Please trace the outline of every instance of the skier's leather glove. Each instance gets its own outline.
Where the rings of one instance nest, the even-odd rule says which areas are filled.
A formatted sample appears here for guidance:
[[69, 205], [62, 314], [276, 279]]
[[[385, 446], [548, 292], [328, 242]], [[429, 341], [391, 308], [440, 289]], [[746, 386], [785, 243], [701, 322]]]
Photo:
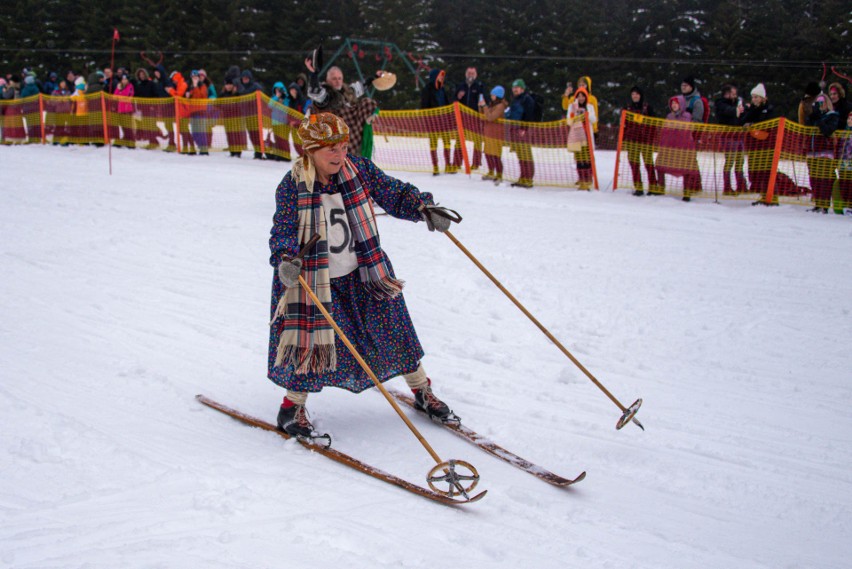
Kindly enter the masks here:
[[299, 282], [299, 275], [300, 275], [303, 262], [301, 258], [294, 258], [294, 259], [282, 261], [279, 265], [278, 270], [278, 275], [279, 279], [284, 286], [288, 288], [298, 286]]
[[448, 231], [452, 222], [459, 223], [463, 218], [456, 212], [447, 208], [431, 205], [423, 204], [419, 209], [421, 217], [427, 224], [429, 231], [437, 231], [442, 233]]

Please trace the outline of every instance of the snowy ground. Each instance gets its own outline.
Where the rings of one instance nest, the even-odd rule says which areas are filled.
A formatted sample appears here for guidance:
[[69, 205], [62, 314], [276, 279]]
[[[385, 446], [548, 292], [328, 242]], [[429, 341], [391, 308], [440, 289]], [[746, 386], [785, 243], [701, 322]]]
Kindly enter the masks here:
[[[632, 426], [616, 432], [617, 409], [446, 238], [413, 224], [380, 217], [383, 242], [407, 288], [406, 297], [427, 355], [425, 363], [438, 391], [472, 427], [562, 475], [588, 470], [587, 479], [570, 490], [555, 489], [498, 461], [418, 418], [413, 420], [442, 457], [466, 459], [479, 468], [488, 497], [463, 509], [437, 505], [323, 459], [269, 433], [247, 428], [195, 402], [198, 392], [273, 421], [283, 392], [265, 379], [269, 284], [267, 240], [275, 187], [287, 166], [211, 155], [208, 159], [114, 149], [114, 176], [108, 176], [106, 148], [0, 147], [0, 418], [0, 568], [533, 567], [634, 568], [847, 568], [852, 554], [852, 226], [848, 217], [811, 214], [798, 207], [763, 208], [667, 198], [635, 198], [626, 193], [500, 188], [464, 177], [403, 175], [466, 217], [454, 233], [625, 405], [642, 396], [645, 433]], [[359, 396], [328, 389], [309, 401], [316, 424], [333, 435], [337, 448], [420, 484], [433, 461], [374, 389]], [[600, 153], [600, 172], [612, 172], [612, 156]]]

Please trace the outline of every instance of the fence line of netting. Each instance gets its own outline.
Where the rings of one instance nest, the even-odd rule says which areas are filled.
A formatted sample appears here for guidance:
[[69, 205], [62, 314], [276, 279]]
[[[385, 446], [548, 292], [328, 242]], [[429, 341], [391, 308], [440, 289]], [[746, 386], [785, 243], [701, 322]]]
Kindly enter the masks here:
[[[597, 187], [594, 159], [594, 142], [588, 135], [588, 127], [583, 121], [570, 126], [566, 121], [542, 122], [520, 122], [501, 119], [485, 121], [482, 114], [460, 105], [450, 105], [434, 109], [405, 111], [382, 111], [373, 123], [373, 157], [377, 164], [395, 170], [440, 173], [470, 172], [491, 179], [515, 182], [525, 186], [555, 186], [588, 188]], [[569, 147], [571, 132], [577, 132], [577, 143]]]
[[[212, 99], [164, 98], [132, 98], [96, 93], [66, 97], [41, 96], [0, 102], [0, 140], [4, 143], [103, 144], [178, 152], [188, 154], [205, 154], [216, 151], [238, 155], [245, 151], [289, 160], [302, 152], [297, 130], [303, 114], [263, 94]], [[585, 123], [568, 124], [564, 121], [529, 123], [502, 120], [485, 121], [481, 114], [457, 104], [436, 109], [409, 111], [382, 111], [373, 121], [373, 159], [384, 169], [445, 173], [464, 172], [528, 186], [598, 187], [594, 160], [594, 142]]]
[[852, 197], [849, 193], [847, 180], [852, 170], [849, 156], [844, 162], [843, 153], [852, 151], [849, 132], [840, 130], [825, 138], [816, 127], [805, 126], [780, 118], [744, 127], [733, 127], [653, 118], [625, 111], [621, 119], [613, 187], [651, 194], [669, 194], [693, 198], [741, 200], [771, 204], [787, 203], [829, 208], [832, 197], [837, 208], [852, 207]]

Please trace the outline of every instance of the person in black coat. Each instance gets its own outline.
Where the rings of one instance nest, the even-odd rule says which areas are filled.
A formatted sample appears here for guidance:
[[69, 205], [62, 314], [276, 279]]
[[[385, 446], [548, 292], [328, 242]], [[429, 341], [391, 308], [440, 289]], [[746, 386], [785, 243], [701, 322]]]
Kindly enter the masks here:
[[[479, 115], [479, 106], [484, 105], [489, 94], [483, 82], [477, 79], [477, 71], [475, 67], [467, 67], [465, 74], [465, 81], [456, 86], [456, 97], [459, 103], [467, 107]], [[481, 164], [484, 141], [483, 132], [483, 121], [480, 119], [474, 123], [476, 129], [472, 137], [473, 147], [473, 156], [471, 166], [473, 170], [479, 169]], [[462, 160], [461, 147], [456, 147], [455, 163], [461, 166]]]
[[[740, 128], [742, 123], [741, 118], [745, 110], [742, 100], [738, 96], [737, 87], [731, 84], [727, 84], [722, 87], [722, 97], [715, 101], [715, 112], [718, 123], [733, 128], [722, 132], [719, 136], [720, 145], [725, 158], [723, 169], [723, 195], [734, 195], [738, 193], [744, 193], [748, 191], [744, 172], [745, 149], [743, 135]], [[736, 190], [734, 190], [731, 180], [730, 174], [732, 170], [736, 181]]]
[[[760, 82], [751, 92], [751, 103], [745, 105], [740, 117], [741, 124], [745, 127], [745, 149], [748, 160], [748, 177], [750, 184], [750, 191], [757, 191], [761, 192], [761, 198], [752, 205], [765, 204], [765, 200], [772, 167], [772, 154], [774, 149], [778, 128], [755, 128], [756, 125], [773, 119], [777, 116], [773, 105], [768, 102], [765, 86]], [[778, 199], [776, 194], [773, 198], [772, 205], [777, 205]]]
[[[437, 122], [438, 116], [426, 118], [431, 121], [429, 132], [430, 154], [433, 167], [433, 175], [439, 175], [437, 148], [439, 136], [442, 141], [445, 167], [445, 173], [453, 174], [457, 172], [459, 167], [458, 163], [454, 164], [451, 158], [451, 136], [449, 131]], [[445, 78], [445, 70], [431, 69], [427, 83], [421, 91], [421, 109], [430, 109], [444, 107], [452, 103], [444, 84]]]
[[[261, 148], [260, 131], [257, 114], [249, 111], [245, 116], [245, 126], [254, 149], [254, 159], [260, 160], [264, 158]], [[241, 95], [252, 95], [258, 92], [262, 93], [263, 89], [260, 83], [255, 80], [251, 71], [246, 69], [240, 74], [240, 83], [241, 87], [240, 92]]]
[[[660, 193], [657, 184], [656, 172], [653, 155], [653, 146], [656, 135], [656, 128], [636, 121], [625, 121], [623, 141], [628, 153], [628, 162], [631, 169], [635, 196], [644, 196], [644, 190], [641, 177], [640, 165], [643, 160], [648, 179], [648, 195], [656, 195]], [[630, 98], [624, 110], [641, 116], [654, 117], [654, 112], [650, 104], [646, 101], [642, 89], [638, 86], [634, 86], [630, 92]]]

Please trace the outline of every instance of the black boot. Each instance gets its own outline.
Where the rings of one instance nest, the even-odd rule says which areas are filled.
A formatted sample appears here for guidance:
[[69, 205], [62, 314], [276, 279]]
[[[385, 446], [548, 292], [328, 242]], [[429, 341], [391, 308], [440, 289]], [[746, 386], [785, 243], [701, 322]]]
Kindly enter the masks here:
[[314, 431], [313, 427], [308, 418], [305, 406], [301, 405], [294, 405], [287, 407], [281, 406], [277, 419], [279, 429], [292, 436], [308, 438], [312, 438]]
[[432, 391], [431, 386], [431, 379], [424, 388], [412, 390], [415, 396], [415, 408], [420, 411], [426, 413], [429, 418], [435, 420], [442, 422], [460, 422], [460, 420], [445, 403], [436, 397]]

